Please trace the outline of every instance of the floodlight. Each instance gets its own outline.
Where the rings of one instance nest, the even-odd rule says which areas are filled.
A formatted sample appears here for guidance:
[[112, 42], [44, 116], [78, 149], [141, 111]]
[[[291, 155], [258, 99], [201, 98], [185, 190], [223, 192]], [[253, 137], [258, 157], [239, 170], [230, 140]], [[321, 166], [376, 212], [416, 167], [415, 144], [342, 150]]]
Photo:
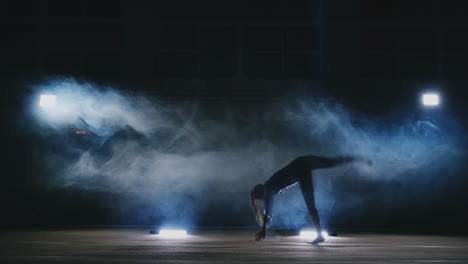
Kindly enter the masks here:
[[[313, 238], [317, 237], [317, 233], [316, 231], [308, 230], [304, 230], [302, 231], [301, 231], [299, 236], [305, 238]], [[322, 231], [322, 235], [323, 237], [327, 237], [329, 236], [327, 232], [328, 231]]]
[[170, 238], [178, 238], [187, 236], [187, 234], [186, 230], [176, 229], [162, 229], [159, 231], [159, 235], [162, 236]]
[[439, 99], [439, 95], [434, 93], [425, 93], [427, 94], [423, 94], [422, 99], [423, 104], [427, 106], [434, 106], [439, 105], [440, 100]]
[[39, 105], [42, 107], [51, 108], [55, 106], [56, 101], [56, 97], [57, 96], [48, 94], [44, 94], [40, 96], [40, 101]]

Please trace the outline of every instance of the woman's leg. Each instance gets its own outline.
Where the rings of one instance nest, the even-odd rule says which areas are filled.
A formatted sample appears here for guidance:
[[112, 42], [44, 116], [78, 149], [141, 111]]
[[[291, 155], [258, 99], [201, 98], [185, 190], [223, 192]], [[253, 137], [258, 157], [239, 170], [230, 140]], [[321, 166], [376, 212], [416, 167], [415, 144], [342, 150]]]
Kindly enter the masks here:
[[302, 179], [299, 181], [302, 194], [310, 215], [313, 224], [317, 233], [317, 238], [310, 243], [317, 244], [324, 241], [322, 234], [322, 232], [319, 215], [315, 205], [314, 192], [312, 177], [311, 175], [307, 175], [300, 178]]

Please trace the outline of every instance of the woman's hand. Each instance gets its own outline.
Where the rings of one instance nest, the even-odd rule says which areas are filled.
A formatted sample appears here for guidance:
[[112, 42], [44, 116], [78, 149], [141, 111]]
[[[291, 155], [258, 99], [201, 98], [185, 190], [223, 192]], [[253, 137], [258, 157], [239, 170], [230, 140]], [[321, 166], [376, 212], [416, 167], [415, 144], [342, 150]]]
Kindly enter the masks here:
[[255, 236], [255, 240], [258, 241], [263, 241], [261, 240], [265, 239], [267, 233], [266, 228], [262, 228], [260, 232], [258, 232]]

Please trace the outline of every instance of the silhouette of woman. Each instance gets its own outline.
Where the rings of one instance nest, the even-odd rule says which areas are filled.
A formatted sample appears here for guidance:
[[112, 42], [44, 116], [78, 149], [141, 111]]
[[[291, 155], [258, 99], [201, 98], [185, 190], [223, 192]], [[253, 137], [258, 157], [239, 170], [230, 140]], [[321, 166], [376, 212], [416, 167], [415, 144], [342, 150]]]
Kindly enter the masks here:
[[[251, 201], [251, 205], [257, 220], [262, 227], [255, 237], [256, 242], [264, 239], [267, 233], [268, 224], [271, 220], [274, 198], [275, 194], [282, 193], [288, 188], [298, 183], [300, 184], [301, 191], [313, 223], [317, 233], [317, 237], [310, 244], [318, 244], [325, 240], [322, 234], [319, 215], [315, 205], [313, 180], [312, 179], [312, 170], [330, 168], [346, 163], [358, 161], [371, 165], [371, 161], [361, 158], [346, 156], [333, 158], [310, 155], [305, 156], [301, 156], [295, 159], [285, 167], [279, 170], [275, 173], [263, 184], [259, 184], [255, 185], [250, 194]], [[258, 206], [260, 202], [264, 202], [265, 212], [263, 217]]]

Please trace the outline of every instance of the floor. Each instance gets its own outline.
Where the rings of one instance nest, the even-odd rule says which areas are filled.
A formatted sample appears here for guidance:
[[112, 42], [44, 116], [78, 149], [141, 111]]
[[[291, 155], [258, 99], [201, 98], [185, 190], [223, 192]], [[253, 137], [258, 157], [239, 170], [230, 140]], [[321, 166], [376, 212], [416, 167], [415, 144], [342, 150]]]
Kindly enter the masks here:
[[271, 232], [263, 243], [253, 241], [254, 231], [200, 231], [192, 233], [187, 236], [174, 238], [150, 234], [148, 229], [109, 229], [32, 230], [26, 231], [0, 231], [0, 263], [171, 263], [315, 263], [468, 263], [468, 237], [407, 235], [341, 233], [334, 237], [328, 237], [326, 241], [319, 245], [308, 245], [311, 239]]

